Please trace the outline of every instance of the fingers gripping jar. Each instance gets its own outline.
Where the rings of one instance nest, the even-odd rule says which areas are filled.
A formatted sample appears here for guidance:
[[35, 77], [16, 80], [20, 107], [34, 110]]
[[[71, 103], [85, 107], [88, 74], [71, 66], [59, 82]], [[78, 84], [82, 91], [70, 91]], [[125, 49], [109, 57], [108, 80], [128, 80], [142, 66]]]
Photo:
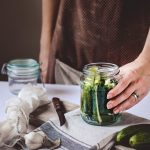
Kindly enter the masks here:
[[8, 79], [9, 87], [10, 91], [14, 94], [18, 94], [18, 93], [25, 84], [29, 83], [33, 85], [36, 85], [40, 74], [40, 67], [36, 60], [32, 59], [14, 59], [3, 65], [2, 72], [3, 74], [7, 74], [8, 75]]
[[84, 66], [83, 70], [83, 74], [81, 78], [81, 105], [80, 109], [83, 120], [90, 124], [97, 125], [110, 125], [114, 123], [120, 118], [120, 114], [113, 114], [112, 110], [107, 109], [107, 105], [106, 107], [108, 101], [107, 97], [107, 93], [117, 84], [117, 79], [116, 81], [115, 77], [119, 72], [119, 68], [117, 65], [110, 63], [105, 63], [102, 62], [98, 63], [92, 63]]

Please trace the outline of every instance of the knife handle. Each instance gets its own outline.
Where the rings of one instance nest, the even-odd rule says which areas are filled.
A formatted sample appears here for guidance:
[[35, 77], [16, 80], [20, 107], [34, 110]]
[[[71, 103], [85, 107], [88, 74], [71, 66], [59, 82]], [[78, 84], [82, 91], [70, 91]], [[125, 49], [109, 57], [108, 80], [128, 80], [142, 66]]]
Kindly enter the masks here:
[[54, 106], [56, 110], [62, 110], [62, 107], [60, 99], [56, 97], [55, 96], [52, 100]]
[[59, 98], [55, 97], [52, 99], [52, 100], [54, 107], [58, 115], [60, 123], [60, 126], [64, 125], [66, 121], [64, 114], [64, 108], [62, 103]]

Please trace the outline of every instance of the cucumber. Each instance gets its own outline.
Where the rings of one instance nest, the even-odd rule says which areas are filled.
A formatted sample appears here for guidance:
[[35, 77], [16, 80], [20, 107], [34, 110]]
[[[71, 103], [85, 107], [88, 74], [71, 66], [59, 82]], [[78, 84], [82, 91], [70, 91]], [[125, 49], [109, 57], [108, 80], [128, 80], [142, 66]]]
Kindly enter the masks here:
[[132, 125], [127, 127], [123, 129], [119, 132], [117, 133], [116, 137], [116, 141], [117, 143], [121, 143], [123, 145], [129, 145], [129, 138], [135, 134], [142, 131], [150, 131], [150, 124], [139, 124], [137, 125]]
[[102, 122], [102, 121], [99, 108], [99, 104], [97, 94], [97, 86], [94, 90], [93, 88], [92, 98], [93, 106], [92, 105], [93, 111], [92, 117], [94, 121], [95, 120], [98, 124]]
[[136, 134], [131, 137], [130, 137], [129, 141], [129, 145], [134, 148], [144, 150], [148, 149], [146, 150], [150, 150], [150, 131], [142, 131]]
[[106, 98], [107, 94], [106, 96], [106, 90], [104, 86], [103, 87], [101, 86], [98, 87], [97, 95], [99, 103], [100, 114], [101, 112], [103, 114], [108, 112], [106, 111], [110, 111], [106, 108]]

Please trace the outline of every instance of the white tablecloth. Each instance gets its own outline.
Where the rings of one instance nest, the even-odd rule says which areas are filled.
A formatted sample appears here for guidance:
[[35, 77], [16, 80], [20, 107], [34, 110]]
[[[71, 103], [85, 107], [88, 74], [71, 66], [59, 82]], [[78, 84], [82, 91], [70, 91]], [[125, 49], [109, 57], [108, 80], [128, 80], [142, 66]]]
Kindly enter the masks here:
[[[50, 84], [46, 84], [47, 93], [48, 93], [50, 99], [55, 96], [55, 97], [59, 97], [60, 99], [72, 102], [78, 104], [80, 104], [80, 88], [79, 86], [71, 85], [62, 85]], [[135, 106], [127, 111], [138, 116], [144, 117], [145, 118], [150, 119], [150, 92], [142, 101]], [[13, 96], [15, 96], [9, 92], [8, 82], [4, 82], [0, 81], [0, 121], [4, 120], [6, 116], [5, 115], [5, 109], [7, 100]]]

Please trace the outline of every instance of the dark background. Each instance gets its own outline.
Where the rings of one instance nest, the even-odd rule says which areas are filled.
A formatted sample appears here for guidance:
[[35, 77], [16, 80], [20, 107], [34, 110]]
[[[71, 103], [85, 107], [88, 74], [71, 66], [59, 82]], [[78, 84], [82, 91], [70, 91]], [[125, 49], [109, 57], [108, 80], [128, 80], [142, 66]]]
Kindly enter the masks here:
[[[0, 70], [2, 67], [2, 65], [10, 60], [18, 58], [32, 58], [37, 60], [38, 62], [38, 57], [40, 46], [40, 42], [41, 22], [41, 0], [0, 0]], [[0, 74], [0, 80], [7, 80], [7, 76], [5, 75]]]

